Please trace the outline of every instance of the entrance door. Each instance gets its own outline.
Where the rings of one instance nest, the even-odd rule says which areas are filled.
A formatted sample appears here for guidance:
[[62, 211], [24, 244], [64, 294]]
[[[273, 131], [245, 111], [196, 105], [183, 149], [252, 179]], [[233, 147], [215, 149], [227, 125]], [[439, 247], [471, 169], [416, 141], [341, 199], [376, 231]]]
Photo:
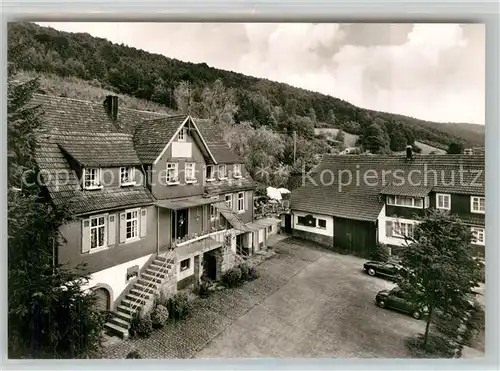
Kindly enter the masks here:
[[188, 209], [180, 209], [172, 212], [172, 231], [174, 232], [173, 237], [176, 240], [185, 237], [188, 233]]
[[238, 249], [241, 249], [243, 246], [243, 234], [240, 234], [236, 236], [236, 244]]
[[96, 300], [95, 305], [97, 310], [102, 311], [109, 311], [110, 307], [110, 295], [107, 289], [101, 287], [94, 290], [94, 291], [96, 298]]
[[216, 258], [213, 252], [208, 252], [203, 254], [203, 274], [204, 278], [210, 280], [214, 281], [217, 277], [217, 273]]

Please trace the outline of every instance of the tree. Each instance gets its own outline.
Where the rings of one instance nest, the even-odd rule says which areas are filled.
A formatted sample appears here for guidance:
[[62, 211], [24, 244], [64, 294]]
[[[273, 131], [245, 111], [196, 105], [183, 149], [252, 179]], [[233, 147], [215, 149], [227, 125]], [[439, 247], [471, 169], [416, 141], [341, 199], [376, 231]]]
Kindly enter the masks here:
[[214, 124], [218, 126], [223, 134], [224, 138], [226, 138], [231, 128], [235, 124], [234, 117], [238, 110], [238, 107], [236, 103], [236, 98], [233, 90], [224, 88], [223, 80], [217, 79], [213, 84], [204, 88], [201, 95], [202, 101], [198, 113], [200, 117], [211, 119]]
[[315, 108], [310, 107], [308, 111], [308, 116], [311, 120], [313, 123], [314, 125], [317, 121], [316, 113], [314, 109]]
[[422, 148], [415, 144], [412, 145], [413, 152], [417, 153], [421, 153], [422, 152]]
[[174, 91], [175, 100], [176, 104], [178, 110], [184, 113], [188, 113], [188, 110], [192, 104], [191, 91], [190, 83], [185, 81], [181, 81], [177, 86]]
[[379, 125], [374, 123], [367, 127], [360, 138], [360, 142], [364, 149], [368, 150], [373, 153], [386, 153], [389, 148], [389, 138], [387, 132], [380, 127]]
[[392, 124], [392, 129], [389, 135], [390, 139], [390, 149], [395, 152], [403, 151], [406, 147], [408, 143], [406, 133], [401, 123], [396, 122]]
[[336, 117], [332, 109], [329, 109], [327, 114], [326, 121], [330, 126], [335, 126], [336, 122], [337, 122]]
[[397, 280], [402, 290], [407, 293], [409, 300], [418, 304], [425, 304], [428, 308], [428, 313], [423, 343], [423, 347], [427, 345], [431, 320], [436, 313], [452, 316], [456, 318], [463, 318], [468, 306], [468, 297], [473, 288], [479, 285], [480, 279], [480, 265], [473, 256], [470, 242], [473, 237], [470, 230], [457, 216], [437, 211], [429, 211], [416, 227], [412, 237], [408, 237], [409, 247], [402, 250], [401, 259], [402, 270]]
[[463, 153], [464, 147], [462, 143], [453, 142], [449, 144], [447, 152], [449, 154], [459, 154]]
[[342, 126], [345, 131], [346, 132], [357, 135], [361, 133], [361, 126], [358, 122], [352, 121], [351, 121], [344, 123]]
[[[36, 146], [35, 132], [40, 126], [40, 107], [27, 105], [38, 86], [38, 81], [34, 80], [23, 83], [17, 83], [10, 76], [8, 86], [8, 153], [9, 157], [8, 196], [8, 325], [9, 355], [14, 358], [23, 357], [75, 358], [83, 356], [95, 350], [100, 343], [103, 320], [103, 316], [94, 309], [95, 298], [93, 294], [82, 290], [82, 286], [88, 282], [88, 277], [80, 269], [70, 270], [55, 265], [55, 252], [61, 240], [58, 228], [68, 219], [65, 207], [56, 207], [44, 198], [42, 187], [37, 183], [33, 186], [25, 186], [23, 176], [30, 170], [31, 178], [37, 179], [38, 171], [34, 157]], [[10, 69], [11, 76], [14, 71]]]
[[345, 134], [341, 128], [337, 133], [335, 137], [335, 141], [336, 140], [340, 142], [344, 143], [345, 135]]

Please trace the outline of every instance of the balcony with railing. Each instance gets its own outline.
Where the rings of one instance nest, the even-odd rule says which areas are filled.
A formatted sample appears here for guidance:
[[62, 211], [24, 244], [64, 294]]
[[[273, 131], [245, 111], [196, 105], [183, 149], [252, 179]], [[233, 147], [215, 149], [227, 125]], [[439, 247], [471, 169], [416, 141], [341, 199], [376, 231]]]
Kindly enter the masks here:
[[232, 237], [232, 231], [224, 226], [212, 229], [211, 231], [203, 232], [182, 238], [179, 238], [173, 242], [172, 246], [180, 257], [187, 256], [197, 253], [202, 253], [222, 246], [226, 243], [231, 242], [224, 239]]

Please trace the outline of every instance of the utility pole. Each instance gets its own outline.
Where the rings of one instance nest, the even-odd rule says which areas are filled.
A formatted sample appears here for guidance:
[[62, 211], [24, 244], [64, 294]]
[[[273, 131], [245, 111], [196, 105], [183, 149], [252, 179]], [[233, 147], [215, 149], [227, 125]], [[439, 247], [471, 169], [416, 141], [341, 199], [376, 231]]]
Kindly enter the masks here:
[[191, 115], [191, 84], [192, 83], [188, 82], [188, 96], [187, 113], [189, 115]]
[[293, 164], [295, 168], [296, 162], [296, 131], [293, 131]]

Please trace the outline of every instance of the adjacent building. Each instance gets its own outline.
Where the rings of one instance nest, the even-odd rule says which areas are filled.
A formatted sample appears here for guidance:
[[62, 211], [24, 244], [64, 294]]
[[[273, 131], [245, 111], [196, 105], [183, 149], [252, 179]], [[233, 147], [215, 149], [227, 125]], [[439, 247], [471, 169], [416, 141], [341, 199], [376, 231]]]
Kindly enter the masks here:
[[476, 254], [484, 257], [485, 237], [485, 160], [483, 155], [415, 155], [410, 152], [405, 156], [345, 156], [325, 155], [313, 174], [304, 174], [303, 179], [303, 186], [293, 191], [291, 198], [291, 213], [283, 218], [283, 227], [295, 236], [314, 241], [331, 248], [362, 256], [368, 257], [378, 242], [388, 245], [395, 253], [406, 246], [405, 237], [413, 235], [413, 230], [419, 219], [430, 208], [456, 213], [470, 228], [475, 237], [472, 245]]
[[129, 324], [134, 312], [151, 304], [155, 295], [161, 292], [168, 294], [198, 284], [202, 278], [218, 280], [222, 272], [240, 261], [242, 255], [250, 255], [265, 247], [268, 235], [275, 233], [277, 221], [273, 219], [254, 220], [253, 196], [256, 185], [247, 172], [242, 159], [232, 151], [209, 121], [197, 120], [185, 115], [167, 115], [119, 107], [117, 96], [109, 96], [101, 103], [35, 94], [31, 103], [42, 107], [44, 125], [38, 136], [36, 159], [51, 202], [67, 207], [73, 218], [60, 228], [61, 243], [56, 252], [56, 262], [70, 268], [84, 264], [91, 278], [87, 288], [96, 291], [101, 309], [116, 311], [106, 327], [118, 334], [127, 336]]

